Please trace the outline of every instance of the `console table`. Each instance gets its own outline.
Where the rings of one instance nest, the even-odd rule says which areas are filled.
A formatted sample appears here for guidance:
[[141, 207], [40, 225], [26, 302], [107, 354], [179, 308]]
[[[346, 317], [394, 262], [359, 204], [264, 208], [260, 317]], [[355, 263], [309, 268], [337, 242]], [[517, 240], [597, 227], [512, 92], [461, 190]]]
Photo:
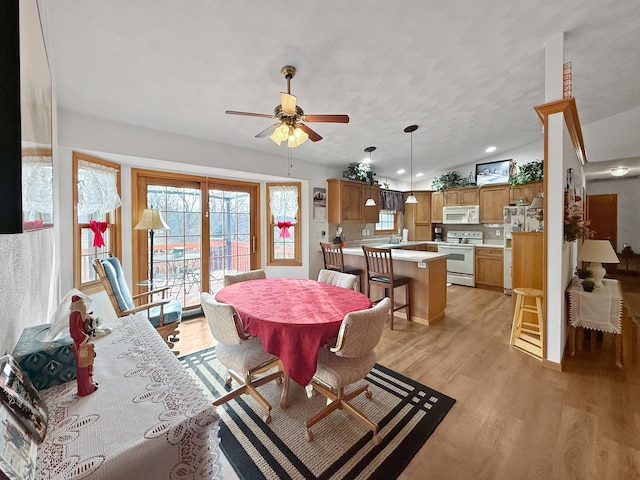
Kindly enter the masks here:
[[[603, 287], [598, 287], [592, 292], [585, 292], [581, 285], [581, 280], [575, 277], [567, 290], [569, 303], [570, 343], [570, 354], [574, 356], [576, 348], [576, 329], [580, 327], [602, 332], [616, 334], [615, 343], [615, 361], [617, 366], [622, 367], [623, 306], [623, 293], [619, 281], [611, 279], [603, 279]], [[592, 351], [596, 343], [592, 335]]]
[[106, 479], [219, 479], [221, 451], [218, 447], [218, 416], [210, 400], [194, 381], [144, 316], [139, 314], [104, 323], [114, 331], [95, 341], [94, 381], [98, 383], [98, 390], [85, 397], [78, 397], [75, 380], [40, 391], [48, 408], [50, 420], [45, 440], [37, 448], [36, 479], [72, 479], [89, 477], [93, 480]]

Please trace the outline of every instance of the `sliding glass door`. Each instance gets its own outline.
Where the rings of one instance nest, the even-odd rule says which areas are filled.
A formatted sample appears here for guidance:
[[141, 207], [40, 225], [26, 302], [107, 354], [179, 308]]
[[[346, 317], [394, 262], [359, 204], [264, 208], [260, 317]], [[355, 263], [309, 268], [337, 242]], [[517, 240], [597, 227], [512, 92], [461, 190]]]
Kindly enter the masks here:
[[[153, 255], [153, 288], [168, 287], [170, 297], [179, 301], [186, 310], [198, 306], [200, 291], [216, 292], [223, 287], [224, 274], [255, 269], [260, 265], [259, 252], [257, 241], [259, 211], [258, 207], [259, 185], [246, 183], [166, 174], [136, 170], [131, 173], [136, 176], [137, 195], [135, 212], [148, 208], [158, 209], [169, 228], [154, 230]], [[149, 276], [150, 243], [134, 233], [134, 266], [134, 280], [142, 285]], [[137, 224], [137, 219], [133, 217], [133, 224]]]

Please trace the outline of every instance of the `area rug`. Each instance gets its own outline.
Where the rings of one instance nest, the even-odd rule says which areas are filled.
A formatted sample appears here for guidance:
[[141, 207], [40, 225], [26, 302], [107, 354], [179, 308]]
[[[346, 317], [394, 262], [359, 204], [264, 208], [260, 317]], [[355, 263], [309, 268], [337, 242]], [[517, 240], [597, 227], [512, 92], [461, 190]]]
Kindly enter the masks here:
[[[372, 443], [372, 432], [342, 410], [335, 411], [312, 428], [314, 438], [312, 442], [306, 441], [304, 421], [323, 408], [327, 400], [320, 394], [308, 397], [305, 388], [291, 382], [286, 410], [280, 409], [279, 400], [282, 386], [273, 381], [258, 388], [272, 406], [271, 423], [267, 425], [261, 419], [264, 410], [249, 396], [243, 395], [218, 408], [221, 419], [220, 431], [221, 449], [241, 479], [353, 479], [388, 480], [397, 478], [455, 403], [454, 399], [377, 364], [366, 379], [373, 394], [372, 400], [361, 395], [351, 402], [378, 424], [383, 441], [378, 447]], [[181, 358], [190, 373], [213, 398], [221, 396], [225, 391], [226, 370], [217, 360], [214, 347]]]

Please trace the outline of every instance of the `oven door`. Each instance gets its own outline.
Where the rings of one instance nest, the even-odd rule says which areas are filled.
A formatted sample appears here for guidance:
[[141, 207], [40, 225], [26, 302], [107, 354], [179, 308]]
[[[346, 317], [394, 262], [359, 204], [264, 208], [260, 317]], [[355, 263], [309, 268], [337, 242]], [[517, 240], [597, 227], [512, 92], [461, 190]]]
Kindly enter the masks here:
[[448, 253], [447, 262], [447, 273], [458, 273], [468, 275], [474, 275], [474, 246], [469, 246], [441, 245], [439, 248], [439, 252]]

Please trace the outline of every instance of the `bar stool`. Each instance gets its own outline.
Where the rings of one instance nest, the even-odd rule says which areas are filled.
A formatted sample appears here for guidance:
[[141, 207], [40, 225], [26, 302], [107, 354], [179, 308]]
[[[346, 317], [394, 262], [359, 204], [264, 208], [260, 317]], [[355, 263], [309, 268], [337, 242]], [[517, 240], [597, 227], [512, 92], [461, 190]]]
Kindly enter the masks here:
[[350, 266], [345, 266], [344, 261], [342, 247], [340, 244], [327, 243], [319, 242], [322, 249], [324, 260], [324, 268], [328, 270], [333, 270], [358, 276], [358, 291], [362, 292], [362, 269]]
[[[529, 354], [541, 359], [545, 358], [544, 323], [542, 307], [543, 291], [538, 289], [517, 287], [512, 290], [516, 297], [511, 335], [510, 344], [524, 351]], [[523, 321], [525, 313], [536, 315], [537, 323]]]
[[[393, 330], [394, 312], [403, 308], [406, 308], [407, 321], [411, 321], [410, 290], [410, 284], [411, 278], [403, 275], [394, 274], [393, 269], [393, 263], [390, 248], [378, 248], [362, 246], [366, 262], [367, 286], [366, 295], [370, 297], [370, 290], [372, 285], [380, 287], [385, 290], [385, 297], [389, 297], [391, 301], [391, 308], [390, 329]], [[405, 294], [406, 303], [400, 305], [396, 305], [394, 299], [394, 289], [400, 286], [405, 286]], [[371, 301], [376, 304], [382, 299]]]

